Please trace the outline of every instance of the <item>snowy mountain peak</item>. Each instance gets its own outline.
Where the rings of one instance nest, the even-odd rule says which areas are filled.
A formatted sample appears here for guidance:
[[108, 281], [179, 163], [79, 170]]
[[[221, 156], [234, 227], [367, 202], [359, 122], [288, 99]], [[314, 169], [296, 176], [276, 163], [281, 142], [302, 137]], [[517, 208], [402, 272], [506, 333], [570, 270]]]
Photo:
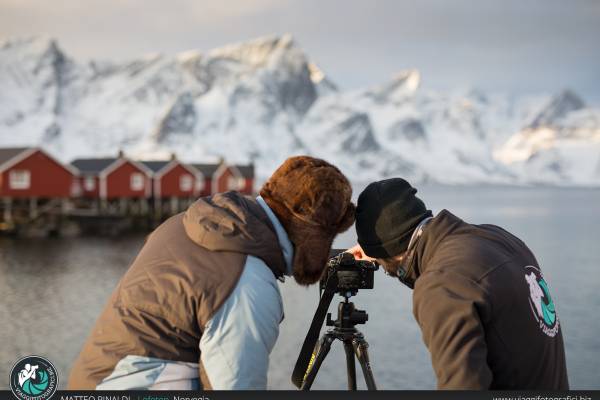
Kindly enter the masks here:
[[0, 62], [5, 62], [13, 63], [18, 62], [26, 64], [25, 66], [31, 73], [36, 73], [45, 65], [55, 65], [64, 62], [70, 61], [55, 39], [45, 35], [41, 35], [24, 38], [10, 38], [0, 43]]
[[405, 70], [398, 73], [396, 75], [393, 79], [393, 83], [395, 84], [396, 88], [400, 88], [413, 94], [420, 86], [421, 77], [420, 72], [416, 69], [408, 69], [410, 70]]
[[321, 82], [326, 78], [324, 73], [317, 65], [313, 63], [309, 63], [308, 66], [311, 80], [316, 84], [320, 83]]
[[201, 56], [203, 56], [201, 52], [197, 50], [189, 50], [187, 51], [181, 52], [176, 55], [176, 59], [178, 62], [183, 64], [191, 62], [197, 61], [203, 57]]
[[287, 34], [280, 36], [267, 36], [244, 42], [234, 44], [218, 48], [209, 52], [208, 56], [214, 58], [221, 58], [233, 60], [255, 66], [265, 66], [275, 58], [281, 57], [282, 53], [293, 52], [301, 56], [303, 62], [307, 62], [305, 55], [302, 51], [296, 44], [291, 35]]
[[316, 85], [319, 96], [322, 96], [332, 94], [338, 92], [338, 88], [336, 84], [332, 82], [316, 64], [312, 62], [308, 64], [309, 74], [310, 72], [310, 78], [315, 85]]
[[553, 126], [561, 119], [571, 112], [579, 110], [585, 107], [585, 104], [581, 98], [574, 92], [570, 90], [564, 90], [559, 94], [550, 99], [549, 101], [535, 117], [529, 125], [530, 128], [534, 129], [545, 126]]
[[55, 65], [67, 61], [67, 57], [63, 51], [59, 46], [55, 39], [45, 35], [40, 35], [23, 38], [9, 38], [0, 42], [0, 63], [8, 64], [21, 63], [31, 73], [37, 74], [44, 66], [51, 65]]
[[378, 103], [392, 102], [404, 99], [405, 97], [413, 95], [418, 89], [420, 85], [420, 72], [416, 68], [402, 71], [395, 75], [391, 81], [373, 89], [368, 94], [375, 101]]
[[19, 37], [11, 37], [0, 39], [0, 51], [19, 51], [31, 54], [42, 54], [49, 48], [53, 48], [58, 49], [58, 47], [55, 39], [47, 35], [35, 35], [37, 36]]

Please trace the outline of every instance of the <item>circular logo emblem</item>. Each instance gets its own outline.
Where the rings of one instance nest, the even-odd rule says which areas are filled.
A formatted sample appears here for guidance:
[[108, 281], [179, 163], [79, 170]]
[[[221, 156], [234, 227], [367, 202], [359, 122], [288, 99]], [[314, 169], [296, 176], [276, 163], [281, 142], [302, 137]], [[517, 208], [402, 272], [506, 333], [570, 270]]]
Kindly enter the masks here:
[[27, 356], [16, 362], [11, 371], [10, 380], [10, 386], [13, 393], [19, 400], [43, 400], [50, 399], [57, 389], [58, 385], [58, 375], [56, 369], [49, 360], [39, 356]]
[[548, 336], [553, 337], [558, 333], [559, 325], [554, 303], [551, 297], [548, 286], [540, 270], [533, 266], [525, 266], [525, 279], [529, 287], [530, 294], [529, 298], [529, 302], [532, 312], [542, 331]]

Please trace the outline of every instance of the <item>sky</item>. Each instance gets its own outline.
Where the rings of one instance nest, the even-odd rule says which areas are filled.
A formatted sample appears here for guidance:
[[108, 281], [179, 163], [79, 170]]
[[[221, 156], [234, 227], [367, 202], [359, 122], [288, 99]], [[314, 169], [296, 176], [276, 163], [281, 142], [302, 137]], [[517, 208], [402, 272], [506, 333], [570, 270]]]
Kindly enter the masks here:
[[126, 60], [148, 53], [173, 54], [190, 49], [205, 50], [266, 35], [290, 33], [313, 61], [343, 90], [383, 83], [403, 69], [416, 68], [421, 72], [422, 87], [439, 90], [474, 88], [515, 94], [552, 93], [568, 88], [575, 90], [587, 103], [600, 104], [600, 0], [237, 0], [0, 0], [0, 37], [45, 34], [55, 37], [68, 54], [79, 60], [100, 59]]

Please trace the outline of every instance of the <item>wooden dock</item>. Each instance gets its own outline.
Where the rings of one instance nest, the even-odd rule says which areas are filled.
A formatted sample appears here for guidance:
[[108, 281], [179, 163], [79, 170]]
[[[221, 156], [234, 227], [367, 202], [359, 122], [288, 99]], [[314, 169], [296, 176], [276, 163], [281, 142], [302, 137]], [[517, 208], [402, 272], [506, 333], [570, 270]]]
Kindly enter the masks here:
[[186, 210], [195, 199], [191, 198], [150, 199], [129, 199], [123, 198], [110, 201], [95, 199], [37, 199], [33, 198], [27, 199], [0, 198], [0, 234], [23, 237], [74, 236], [82, 234], [96, 234], [114, 236], [127, 232], [137, 231], [142, 232], [150, 231], [171, 216]]

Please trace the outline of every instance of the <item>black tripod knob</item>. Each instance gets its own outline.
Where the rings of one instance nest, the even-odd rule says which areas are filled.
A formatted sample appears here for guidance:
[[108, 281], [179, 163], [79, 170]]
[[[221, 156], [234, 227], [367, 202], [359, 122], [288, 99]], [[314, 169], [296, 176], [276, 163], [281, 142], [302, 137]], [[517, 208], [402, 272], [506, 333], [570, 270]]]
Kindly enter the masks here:
[[368, 320], [368, 315], [366, 311], [362, 310], [355, 309], [351, 314], [350, 317], [350, 322], [352, 325], [361, 324], [365, 324]]
[[326, 324], [328, 326], [335, 326], [336, 321], [332, 320], [331, 317], [331, 313], [327, 313]]

